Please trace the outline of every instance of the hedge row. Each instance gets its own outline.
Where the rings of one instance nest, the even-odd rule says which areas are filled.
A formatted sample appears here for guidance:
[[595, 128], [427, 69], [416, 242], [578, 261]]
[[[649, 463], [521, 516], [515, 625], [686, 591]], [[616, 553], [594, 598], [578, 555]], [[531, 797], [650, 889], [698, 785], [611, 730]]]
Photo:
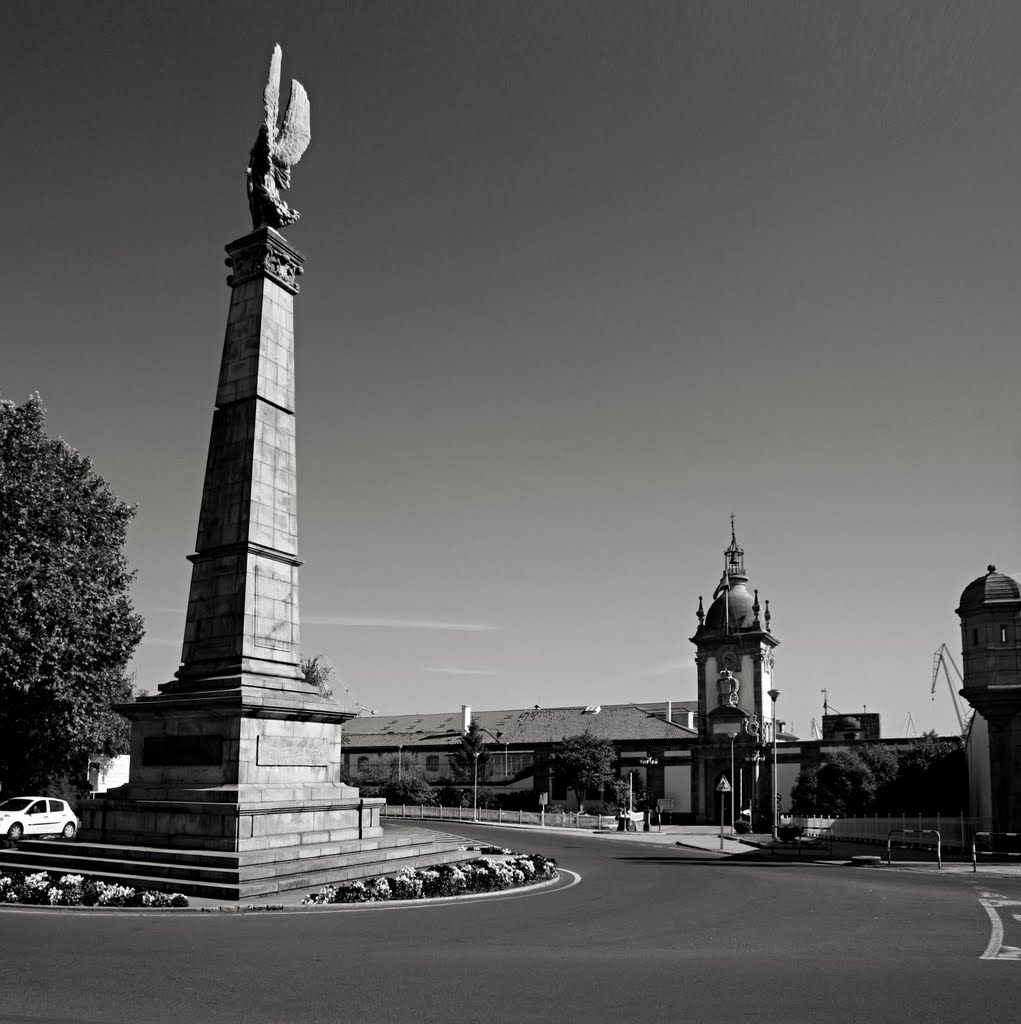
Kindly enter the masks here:
[[395, 875], [326, 886], [304, 898], [303, 904], [359, 903], [437, 898], [507, 889], [557, 877], [556, 861], [535, 854], [517, 856], [503, 861], [492, 861], [481, 858], [467, 862], [422, 869], [404, 868]]
[[144, 907], [188, 907], [187, 897], [182, 894], [136, 889], [74, 874], [59, 876], [43, 871], [30, 874], [22, 871], [12, 870], [0, 875], [0, 903], [12, 903], [61, 906]]

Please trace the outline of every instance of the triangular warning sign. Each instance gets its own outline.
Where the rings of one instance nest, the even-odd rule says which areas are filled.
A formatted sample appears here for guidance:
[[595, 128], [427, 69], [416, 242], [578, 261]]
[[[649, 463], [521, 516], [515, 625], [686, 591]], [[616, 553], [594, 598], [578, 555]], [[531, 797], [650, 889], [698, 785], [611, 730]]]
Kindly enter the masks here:
[[732, 788], [727, 778], [725, 776], [721, 778], [716, 790], [718, 792], [724, 793], [731, 792]]

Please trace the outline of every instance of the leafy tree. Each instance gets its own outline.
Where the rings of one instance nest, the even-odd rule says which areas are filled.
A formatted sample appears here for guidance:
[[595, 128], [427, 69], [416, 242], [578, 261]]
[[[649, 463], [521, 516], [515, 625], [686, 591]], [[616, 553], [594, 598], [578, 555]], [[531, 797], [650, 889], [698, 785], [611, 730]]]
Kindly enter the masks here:
[[618, 757], [610, 740], [596, 737], [589, 729], [584, 733], [564, 738], [552, 751], [552, 766], [554, 774], [570, 789], [575, 793], [580, 810], [584, 810], [584, 803], [589, 791], [600, 791], [614, 779], [614, 764]]
[[864, 813], [874, 800], [877, 792], [876, 778], [871, 768], [858, 751], [852, 748], [843, 748], [826, 755], [821, 764], [810, 770], [812, 781], [802, 784], [802, 778], [807, 772], [802, 771], [792, 793], [792, 805], [796, 813], [811, 813], [803, 809], [808, 785], [812, 785], [816, 812], [838, 817]]
[[891, 814], [914, 813], [926, 815], [958, 813], [968, 808], [969, 800], [966, 754], [959, 739], [941, 739], [933, 731], [916, 740], [908, 750], [899, 753], [899, 773], [885, 797], [884, 805], [878, 812]]
[[477, 780], [480, 784], [489, 777], [490, 757], [487, 745], [484, 741], [483, 731], [474, 718], [465, 733], [461, 736], [459, 745], [451, 758], [452, 768], [456, 779], [467, 784], [473, 784]]
[[652, 799], [640, 776], [634, 775], [632, 779], [626, 778], [614, 779], [611, 787], [613, 797], [616, 807], [629, 807], [634, 810], [643, 810], [652, 806]]
[[5, 792], [58, 792], [72, 797], [85, 789], [89, 760], [127, 752], [127, 723], [112, 707], [133, 697], [126, 666], [143, 635], [143, 620], [134, 613], [128, 591], [133, 577], [122, 551], [134, 508], [119, 499], [86, 459], [62, 440], [43, 433], [45, 412], [37, 394], [21, 406], [0, 401], [0, 778]]
[[843, 748], [825, 755], [821, 762], [802, 769], [792, 791], [792, 806], [796, 814], [825, 814], [835, 816], [917, 813], [925, 814], [954, 813], [967, 807], [967, 772], [964, 752], [958, 740], [942, 740], [932, 733], [913, 743], [909, 749], [896, 751], [877, 743]]
[[391, 804], [434, 805], [437, 801], [437, 795], [426, 779], [423, 769], [412, 754], [396, 754], [380, 755], [370, 767], [360, 788], [364, 796], [382, 796]]

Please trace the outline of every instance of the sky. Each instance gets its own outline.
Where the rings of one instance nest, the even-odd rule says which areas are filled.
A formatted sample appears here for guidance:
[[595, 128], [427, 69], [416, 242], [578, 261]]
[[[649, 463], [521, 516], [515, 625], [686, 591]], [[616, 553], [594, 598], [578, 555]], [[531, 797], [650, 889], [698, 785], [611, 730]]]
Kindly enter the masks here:
[[827, 694], [833, 709], [879, 711], [885, 735], [958, 729], [946, 682], [930, 696], [933, 652], [945, 642], [959, 661], [958, 595], [989, 563], [1018, 574], [1021, 215], [1021, 8], [1012, 2], [849, 0], [714, 2], [254, 2], [12, 2], [2, 5], [6, 244], [0, 392], [16, 402], [39, 390], [50, 430], [93, 458], [97, 471], [138, 511], [127, 546], [147, 635], [133, 662], [138, 687], [152, 691], [178, 668], [201, 487], [229, 294], [222, 246], [250, 230], [244, 176], [273, 43], [283, 45], [283, 80], [300, 79], [312, 100], [312, 139], [285, 197], [303, 216], [285, 235], [308, 259], [295, 309], [302, 649], [325, 654], [339, 673], [338, 697], [388, 714], [695, 698], [694, 611], [719, 582], [732, 513], [751, 585], [770, 601], [776, 636], [777, 715], [806, 738]]

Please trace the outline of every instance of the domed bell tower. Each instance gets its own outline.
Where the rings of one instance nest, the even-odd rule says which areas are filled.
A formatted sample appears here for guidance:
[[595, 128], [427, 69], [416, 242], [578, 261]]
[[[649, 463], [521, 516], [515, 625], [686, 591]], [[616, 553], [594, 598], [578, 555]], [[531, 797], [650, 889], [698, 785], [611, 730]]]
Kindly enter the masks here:
[[[698, 690], [698, 739], [692, 748], [692, 807], [698, 823], [719, 823], [721, 811], [720, 780], [725, 777], [732, 788], [734, 816], [749, 808], [754, 822], [770, 821], [771, 780], [760, 770], [762, 745], [771, 741], [772, 719], [768, 693], [774, 686], [774, 649], [780, 644], [771, 631], [771, 616], [768, 600], [760, 604], [758, 590], [748, 590], [743, 550], [737, 542], [732, 515], [730, 543], [724, 552], [724, 571], [707, 612], [699, 596], [697, 631], [690, 641], [696, 646]], [[731, 801], [728, 794], [722, 801], [724, 823], [731, 824]]]

